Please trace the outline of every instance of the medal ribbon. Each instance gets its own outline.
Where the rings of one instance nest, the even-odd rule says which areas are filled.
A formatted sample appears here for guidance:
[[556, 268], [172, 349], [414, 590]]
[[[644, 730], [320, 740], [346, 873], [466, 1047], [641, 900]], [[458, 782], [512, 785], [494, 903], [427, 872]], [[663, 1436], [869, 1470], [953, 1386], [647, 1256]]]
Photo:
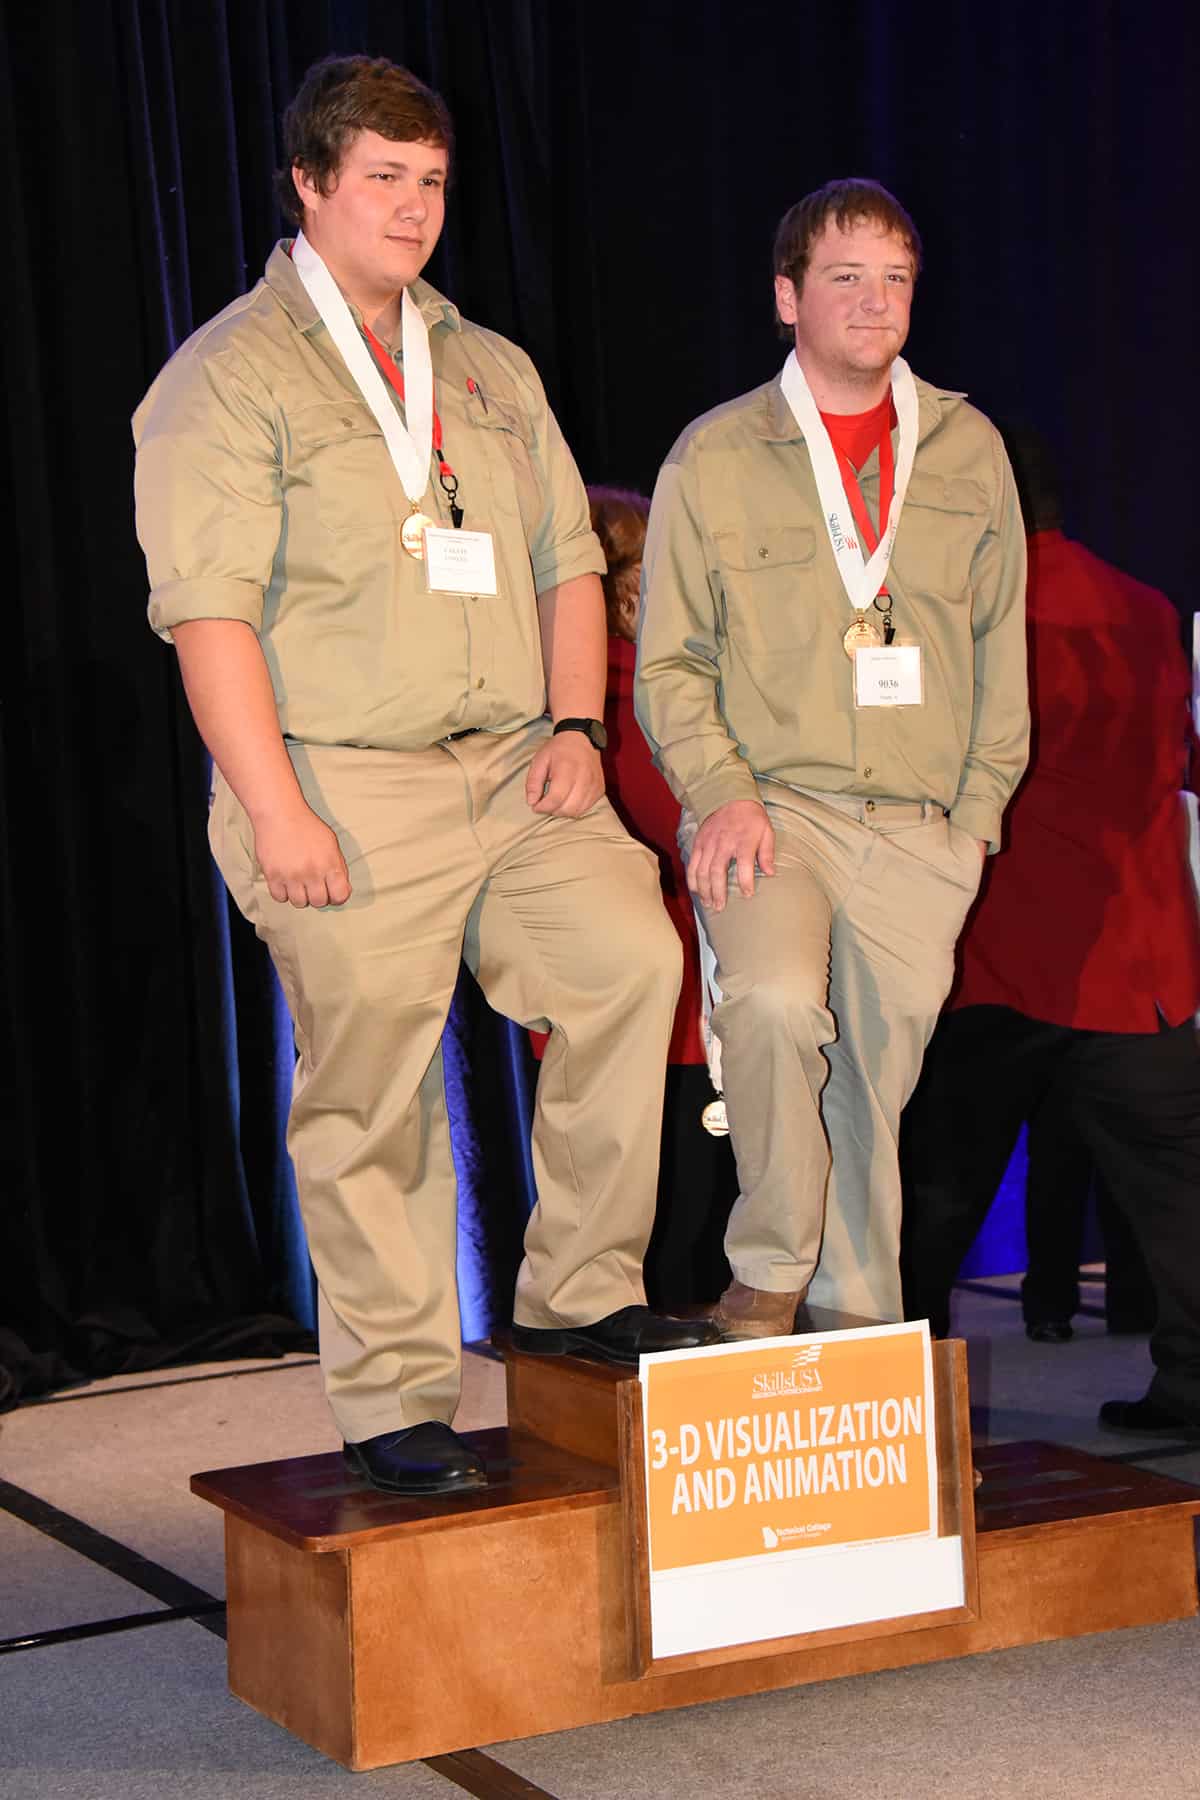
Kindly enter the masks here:
[[[850, 528], [852, 519], [863, 529], [852, 499], [855, 494], [870, 525], [856, 477], [848, 485], [806, 379], [793, 350], [786, 359], [781, 377], [782, 391], [805, 440], [832, 549], [847, 596], [856, 613], [865, 613], [883, 589], [915, 457], [918, 429], [918, 402], [915, 382], [908, 364], [898, 356], [892, 365], [891, 388], [899, 426], [899, 455], [894, 466], [892, 492], [884, 514], [883, 447], [881, 443], [880, 537], [866, 559]], [[873, 529], [863, 533], [869, 549]]]
[[[862, 539], [871, 553], [877, 549], [878, 537], [859, 484], [857, 472], [846, 453], [839, 450], [838, 458], [841, 469], [843, 486]], [[887, 518], [894, 490], [895, 464], [890, 428], [885, 424], [879, 443], [879, 501], [878, 514], [881, 521]], [[879, 595], [886, 596], [886, 586], [880, 586]]]
[[292, 247], [292, 262], [360, 394], [378, 423], [399, 479], [412, 508], [416, 511], [429, 483], [434, 424], [432, 367], [426, 322], [407, 288], [403, 289], [401, 314], [402, 350], [407, 378], [404, 422], [390, 400], [380, 368], [360, 334], [345, 299], [323, 260], [299, 232]]
[[[406, 389], [404, 375], [396, 366], [389, 352], [364, 321], [362, 329], [379, 365], [381, 372], [406, 405]], [[432, 449], [437, 458], [440, 477], [444, 486], [448, 478], [455, 481], [455, 472], [443, 456], [443, 432], [440, 417], [434, 404], [432, 411], [432, 430], [431, 437]]]

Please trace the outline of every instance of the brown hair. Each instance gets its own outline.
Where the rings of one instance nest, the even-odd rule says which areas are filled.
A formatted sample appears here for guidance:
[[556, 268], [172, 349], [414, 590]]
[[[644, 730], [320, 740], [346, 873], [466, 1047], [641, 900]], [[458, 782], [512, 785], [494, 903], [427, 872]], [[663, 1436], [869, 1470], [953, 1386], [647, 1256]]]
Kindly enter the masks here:
[[643, 555], [650, 501], [635, 491], [594, 485], [588, 490], [592, 528], [599, 538], [607, 562], [607, 571], [603, 581], [609, 633], [617, 633], [622, 605], [637, 601], [640, 563]]
[[[899, 237], [912, 257], [914, 278], [922, 265], [922, 247], [919, 234], [909, 214], [885, 187], [871, 179], [848, 178], [829, 182], [792, 206], [780, 222], [775, 235], [773, 256], [774, 274], [790, 278], [799, 297], [814, 243], [831, 219], [843, 232], [863, 221], [871, 222]], [[791, 339], [792, 329], [780, 323], [780, 336]]]
[[302, 226], [304, 209], [291, 175], [294, 166], [311, 176], [322, 195], [331, 191], [347, 144], [360, 132], [368, 129], [393, 142], [422, 143], [446, 148], [448, 164], [453, 154], [453, 126], [449, 112], [440, 96], [405, 69], [384, 58], [330, 56], [312, 65], [283, 117], [284, 167], [276, 173], [276, 194], [285, 217]]

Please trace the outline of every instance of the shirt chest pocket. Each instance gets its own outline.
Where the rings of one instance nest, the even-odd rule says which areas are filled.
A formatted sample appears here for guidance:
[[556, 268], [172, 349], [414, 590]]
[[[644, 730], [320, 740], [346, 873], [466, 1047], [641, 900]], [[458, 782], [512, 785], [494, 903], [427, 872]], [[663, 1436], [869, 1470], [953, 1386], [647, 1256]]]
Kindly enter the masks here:
[[953, 602], [969, 601], [971, 571], [974, 555], [987, 530], [989, 509], [987, 493], [981, 484], [967, 477], [947, 478], [915, 470], [911, 477], [892, 558], [897, 580], [910, 591]]
[[283, 454], [283, 492], [291, 527], [302, 530], [307, 523], [338, 534], [383, 526], [390, 530], [410, 509], [377, 421], [366, 404], [350, 399], [314, 402], [297, 409], [289, 416]]
[[[478, 527], [487, 528], [487, 510], [502, 516], [519, 517], [527, 542], [533, 537], [542, 511], [540, 489], [533, 456], [533, 429], [527, 416], [514, 401], [488, 392], [486, 408], [481, 404], [473, 411], [462, 459], [464, 466], [472, 468], [471, 493], [464, 478], [461, 491], [469, 514], [474, 509]], [[482, 463], [477, 477], [473, 472]]]
[[817, 547], [816, 533], [809, 527], [772, 527], [746, 531], [728, 531], [714, 533], [724, 605], [725, 627], [730, 638], [746, 650], [784, 651], [809, 645], [818, 620], [814, 577]]

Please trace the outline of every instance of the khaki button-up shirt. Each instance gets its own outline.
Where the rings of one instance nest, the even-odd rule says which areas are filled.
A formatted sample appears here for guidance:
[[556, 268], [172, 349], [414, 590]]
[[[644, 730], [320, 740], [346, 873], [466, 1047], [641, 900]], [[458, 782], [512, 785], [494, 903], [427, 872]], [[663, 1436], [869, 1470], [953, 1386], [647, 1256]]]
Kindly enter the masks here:
[[[919, 445], [888, 575], [897, 642], [921, 645], [924, 699], [920, 706], [856, 708], [842, 635], [854, 617], [828, 539], [804, 438], [776, 380], [695, 421], [675, 444], [656, 486], [645, 553], [637, 687], [638, 718], [676, 795], [701, 820], [728, 800], [760, 798], [756, 777], [823, 792], [940, 803], [971, 834], [998, 848], [1002, 811], [1026, 764], [1028, 721], [1024, 616], [1025, 535], [1012, 475], [997, 432], [962, 397], [919, 382]], [[878, 518], [878, 452], [859, 474], [871, 517]]]
[[[166, 638], [178, 623], [203, 618], [241, 619], [260, 635], [285, 736], [308, 742], [417, 750], [466, 727], [514, 730], [546, 710], [536, 596], [574, 577], [604, 571], [603, 553], [590, 527], [586, 494], [529, 358], [512, 343], [461, 318], [451, 303], [422, 281], [411, 290], [427, 322], [446, 457], [459, 479], [464, 528], [493, 533], [499, 594], [474, 597], [428, 593], [423, 565], [402, 549], [399, 529], [411, 510], [380, 431], [281, 244], [271, 255], [263, 280], [195, 334], [165, 366], [135, 414], [137, 527], [150, 572], [150, 623]], [[432, 468], [422, 510], [449, 525], [448, 506]]]

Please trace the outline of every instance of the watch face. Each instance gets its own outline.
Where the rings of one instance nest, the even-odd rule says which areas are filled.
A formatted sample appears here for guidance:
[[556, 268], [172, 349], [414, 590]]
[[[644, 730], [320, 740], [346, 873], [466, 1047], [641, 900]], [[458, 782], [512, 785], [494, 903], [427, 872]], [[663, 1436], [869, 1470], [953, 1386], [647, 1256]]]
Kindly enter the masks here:
[[602, 723], [598, 721], [589, 722], [588, 736], [596, 749], [602, 751], [607, 747], [608, 739], [607, 731]]

